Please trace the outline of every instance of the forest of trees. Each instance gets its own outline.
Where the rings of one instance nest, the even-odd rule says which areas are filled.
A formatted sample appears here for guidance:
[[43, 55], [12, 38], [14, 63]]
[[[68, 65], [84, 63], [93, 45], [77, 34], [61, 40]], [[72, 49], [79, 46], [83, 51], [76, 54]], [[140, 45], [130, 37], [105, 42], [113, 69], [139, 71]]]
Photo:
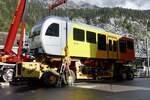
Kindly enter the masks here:
[[[132, 24], [128, 22], [130, 20], [135, 21], [147, 26], [147, 30], [150, 31], [150, 11], [141, 11], [128, 9], [118, 8], [95, 8], [91, 9], [85, 8], [79, 9], [81, 8], [75, 9], [70, 9], [72, 8], [67, 9], [58, 7], [60, 8], [50, 11], [45, 7], [47, 6], [36, 0], [33, 0], [35, 1], [31, 4], [30, 4], [28, 12], [27, 11], [28, 18], [26, 21], [26, 28], [29, 33], [32, 27], [37, 21], [46, 16], [55, 15], [62, 16], [66, 16], [72, 19], [80, 17], [81, 18], [83, 18], [87, 21], [84, 23], [93, 24], [99, 24], [104, 23], [102, 24], [109, 23], [109, 19], [113, 17], [114, 18], [120, 18], [124, 17], [123, 21], [119, 24], [120, 26], [125, 28], [130, 32], [132, 32]], [[0, 3], [0, 31], [9, 31], [9, 28], [15, 11], [17, 4], [18, 1], [16, 0], [1, 0]]]

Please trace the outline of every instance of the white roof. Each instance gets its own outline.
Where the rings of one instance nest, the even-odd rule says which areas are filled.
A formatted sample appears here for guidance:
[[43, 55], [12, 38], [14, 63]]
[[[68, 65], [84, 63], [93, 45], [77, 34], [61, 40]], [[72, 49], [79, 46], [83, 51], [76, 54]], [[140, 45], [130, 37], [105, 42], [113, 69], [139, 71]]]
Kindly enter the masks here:
[[91, 25], [86, 24], [84, 23], [72, 21], [68, 18], [56, 16], [48, 16], [44, 18], [37, 22], [35, 26], [39, 24], [41, 24], [46, 20], [51, 18], [61, 20], [63, 20], [70, 23], [81, 25], [81, 26], [93, 28], [101, 31], [106, 31], [104, 29]]

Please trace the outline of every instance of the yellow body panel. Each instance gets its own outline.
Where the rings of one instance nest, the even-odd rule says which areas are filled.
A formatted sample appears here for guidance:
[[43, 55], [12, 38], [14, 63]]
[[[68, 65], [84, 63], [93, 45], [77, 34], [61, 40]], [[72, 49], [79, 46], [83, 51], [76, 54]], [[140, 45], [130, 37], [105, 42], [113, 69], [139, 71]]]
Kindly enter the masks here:
[[107, 58], [108, 53], [106, 51], [98, 50], [97, 50], [96, 54], [96, 58], [98, 58], [107, 59], [108, 57]]
[[[107, 58], [107, 51], [102, 51], [97, 49], [98, 47], [97, 43], [98, 43], [97, 35], [100, 34], [105, 34], [104, 32], [96, 30], [97, 29], [91, 28], [87, 28], [85, 25], [84, 27], [77, 24], [72, 24], [72, 28], [73, 27], [70, 34], [68, 38], [69, 38], [68, 41], [69, 54], [70, 56], [79, 57], [95, 58]], [[81, 29], [85, 31], [85, 41], [77, 41], [73, 40], [73, 28], [76, 28]], [[86, 31], [91, 31], [96, 33], [96, 43], [90, 43], [86, 42]]]
[[[40, 69], [41, 64], [37, 62], [22, 62], [21, 73], [22, 74], [18, 74], [15, 76], [19, 77], [30, 78], [40, 78], [42, 73], [41, 72], [41, 67]], [[19, 69], [18, 68], [17, 66], [17, 73]]]
[[37, 79], [41, 79], [43, 74], [46, 72], [52, 72], [56, 74], [56, 75], [60, 75], [56, 72], [57, 70], [57, 68], [50, 68], [50, 66], [46, 64], [43, 64], [39, 62], [23, 62], [18, 64], [17, 63], [16, 70], [16, 76], [14, 77], [19, 78], [26, 78], [26, 79], [30, 78], [28, 79], [32, 78]]
[[[112, 59], [118, 59], [119, 55], [117, 52], [118, 50], [118, 41], [120, 37], [121, 39], [121, 36], [107, 32], [102, 31], [98, 30], [97, 29], [92, 27], [90, 29], [89, 26], [80, 26], [82, 25], [72, 23], [72, 28], [70, 34], [69, 32], [68, 42], [68, 46], [69, 54], [70, 56], [79, 57], [94, 58]], [[73, 28], [76, 28], [81, 29], [85, 31], [85, 41], [77, 41], [73, 40]], [[101, 34], [106, 35], [106, 40], [107, 50], [103, 51], [104, 50], [98, 50], [98, 34]], [[95, 32], [96, 34], [96, 43], [88, 43], [86, 40], [86, 31], [88, 31]], [[112, 41], [112, 45], [113, 45], [113, 41], [115, 41], [117, 42], [117, 50], [115, 51], [109, 51], [109, 40], [111, 40]]]

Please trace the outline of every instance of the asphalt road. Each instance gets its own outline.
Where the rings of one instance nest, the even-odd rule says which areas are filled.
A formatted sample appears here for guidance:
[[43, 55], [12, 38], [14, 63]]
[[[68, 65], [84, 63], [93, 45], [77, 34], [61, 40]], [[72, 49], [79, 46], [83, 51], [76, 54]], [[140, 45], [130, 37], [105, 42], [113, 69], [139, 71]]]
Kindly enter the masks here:
[[132, 81], [117, 82], [109, 81], [88, 81], [90, 80], [85, 81], [81, 81], [77, 83], [75, 83], [73, 87], [57, 88], [47, 88], [36, 86], [37, 87], [19, 86], [1, 86], [0, 91], [0, 100], [150, 100], [150, 78], [138, 78]]

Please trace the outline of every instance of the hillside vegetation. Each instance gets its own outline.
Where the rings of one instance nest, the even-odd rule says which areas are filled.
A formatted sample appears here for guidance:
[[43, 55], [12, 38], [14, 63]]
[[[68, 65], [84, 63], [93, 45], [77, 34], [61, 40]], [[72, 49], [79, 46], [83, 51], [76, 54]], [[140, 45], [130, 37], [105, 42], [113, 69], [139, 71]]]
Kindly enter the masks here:
[[[150, 30], [150, 11], [140, 11], [127, 9], [117, 8], [95, 8], [91, 9], [85, 8], [79, 9], [81, 8], [75, 9], [70, 9], [72, 8], [67, 9], [63, 8], [56, 9], [50, 12], [46, 9], [45, 5], [35, 0], [34, 1], [30, 6], [28, 12], [27, 11], [28, 18], [26, 21], [26, 25], [27, 31], [30, 31], [32, 26], [39, 20], [44, 17], [47, 16], [51, 15], [66, 16], [75, 21], [77, 21], [84, 22], [84, 23], [96, 25], [96, 26], [101, 27], [108, 31], [110, 31], [114, 33], [123, 34], [121, 33], [139, 34], [137, 33], [146, 35]], [[1, 0], [0, 3], [0, 31], [8, 31], [14, 14], [18, 0]], [[107, 26], [109, 26], [108, 30], [107, 30]]]

